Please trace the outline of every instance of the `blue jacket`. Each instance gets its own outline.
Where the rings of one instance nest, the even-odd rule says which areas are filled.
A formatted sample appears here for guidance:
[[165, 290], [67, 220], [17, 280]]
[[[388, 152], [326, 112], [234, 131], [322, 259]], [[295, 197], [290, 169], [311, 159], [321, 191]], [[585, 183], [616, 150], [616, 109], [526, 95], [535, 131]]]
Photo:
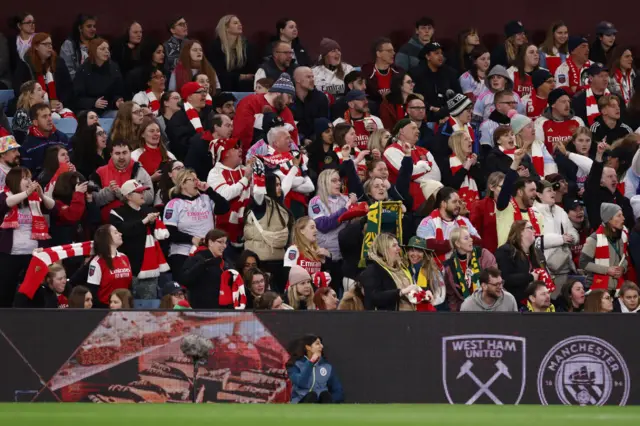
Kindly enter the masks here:
[[341, 383], [331, 365], [324, 358], [320, 358], [314, 365], [306, 356], [295, 362], [295, 364], [287, 369], [289, 377], [292, 383], [292, 388], [291, 403], [297, 403], [309, 393], [312, 391], [318, 395], [325, 391], [330, 393], [334, 402], [341, 402], [345, 399]]
[[38, 176], [42, 170], [44, 161], [44, 157], [46, 149], [53, 145], [64, 145], [71, 155], [72, 149], [67, 136], [63, 133], [55, 129], [48, 138], [36, 136], [29, 134], [20, 148], [21, 161], [21, 165], [31, 170], [31, 173], [34, 178]]

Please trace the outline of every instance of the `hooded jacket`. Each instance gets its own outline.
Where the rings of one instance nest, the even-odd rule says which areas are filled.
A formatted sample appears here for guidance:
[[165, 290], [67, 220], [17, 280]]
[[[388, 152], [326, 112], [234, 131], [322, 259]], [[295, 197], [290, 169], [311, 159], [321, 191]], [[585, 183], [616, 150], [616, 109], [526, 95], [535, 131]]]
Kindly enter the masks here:
[[460, 312], [517, 312], [518, 309], [516, 301], [513, 295], [505, 290], [504, 289], [501, 296], [497, 299], [493, 305], [487, 305], [482, 298], [482, 290], [478, 289], [473, 295], [464, 300], [460, 308]]
[[400, 48], [395, 58], [395, 62], [397, 65], [405, 70], [409, 70], [419, 65], [420, 61], [420, 57], [419, 56], [420, 52], [424, 46], [420, 41], [418, 36], [414, 35]]
[[519, 114], [526, 115], [525, 105], [523, 103], [521, 98], [517, 93], [513, 91], [513, 81], [510, 77], [505, 67], [499, 65], [495, 65], [484, 80], [487, 89], [477, 97], [473, 112], [473, 115], [482, 118], [482, 120], [486, 120], [495, 109], [494, 100], [495, 92], [491, 87], [491, 77], [496, 75], [504, 77], [506, 80], [505, 89], [513, 92], [514, 99], [517, 103], [516, 109]]
[[550, 206], [546, 204], [537, 202], [533, 205], [544, 218], [543, 246], [547, 265], [552, 274], [567, 274], [577, 269], [572, 261], [572, 254], [570, 245], [564, 242], [563, 235], [567, 234], [571, 235], [576, 243], [579, 242], [579, 236], [577, 231], [571, 223], [567, 214], [560, 206]]
[[313, 392], [318, 396], [323, 392], [330, 392], [333, 402], [342, 402], [344, 398], [343, 388], [333, 367], [322, 357], [314, 363], [305, 356], [299, 359], [291, 366], [287, 368], [288, 375], [292, 384], [291, 399], [291, 403], [299, 403], [308, 393]]

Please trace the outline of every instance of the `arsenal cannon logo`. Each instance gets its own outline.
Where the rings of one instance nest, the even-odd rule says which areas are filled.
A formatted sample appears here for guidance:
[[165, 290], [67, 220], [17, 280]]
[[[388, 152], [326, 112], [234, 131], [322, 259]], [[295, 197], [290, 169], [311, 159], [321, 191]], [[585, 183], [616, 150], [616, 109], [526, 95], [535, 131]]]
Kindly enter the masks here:
[[498, 405], [509, 404], [518, 404], [523, 395], [525, 385], [526, 367], [526, 338], [502, 335], [471, 334], [467, 335], [451, 336], [443, 338], [442, 354], [443, 370], [443, 385], [446, 397], [451, 404], [493, 403]]

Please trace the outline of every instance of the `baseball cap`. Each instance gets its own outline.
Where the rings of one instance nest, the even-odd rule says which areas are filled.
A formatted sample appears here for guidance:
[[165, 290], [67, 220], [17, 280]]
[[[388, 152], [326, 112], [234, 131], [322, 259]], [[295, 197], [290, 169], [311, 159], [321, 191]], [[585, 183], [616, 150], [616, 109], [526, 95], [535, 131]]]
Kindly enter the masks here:
[[564, 198], [563, 200], [563, 204], [564, 208], [567, 213], [580, 207], [584, 208], [584, 204], [582, 200], [575, 198]]
[[601, 35], [599, 34], [606, 35], [612, 35], [617, 34], [618, 31], [612, 23], [607, 21], [602, 21], [597, 25], [596, 30], [596, 34]]
[[137, 181], [133, 179], [130, 180], [126, 181], [122, 186], [120, 190], [121, 194], [124, 196], [126, 196], [133, 192], [141, 193], [150, 188], [141, 184]]
[[10, 135], [7, 136], [1, 137], [0, 138], [0, 154], [3, 154], [11, 150], [18, 149], [20, 148], [20, 146], [17, 142], [14, 136]]
[[524, 26], [521, 21], [513, 20], [506, 24], [504, 28], [505, 35], [506, 39], [517, 34], [525, 32], [525, 30]]
[[366, 100], [366, 93], [360, 90], [351, 90], [346, 94], [345, 98], [346, 102], [348, 102], [358, 100]]
[[596, 76], [602, 72], [609, 72], [609, 71], [608, 67], [604, 66], [603, 64], [597, 63], [593, 63], [588, 69], [587, 71], [588, 75], [592, 76]]
[[423, 57], [430, 53], [434, 52], [438, 50], [442, 50], [442, 47], [440, 43], [436, 42], [431, 42], [424, 45], [424, 46], [421, 50], [419, 55], [421, 56], [419, 57]]
[[184, 84], [181, 89], [181, 95], [183, 100], [186, 101], [188, 97], [199, 91], [204, 89], [199, 83], [195, 82], [189, 82], [185, 84]]
[[170, 281], [163, 286], [163, 295], [171, 295], [175, 294], [179, 292], [184, 292], [184, 290], [182, 286], [176, 282]]

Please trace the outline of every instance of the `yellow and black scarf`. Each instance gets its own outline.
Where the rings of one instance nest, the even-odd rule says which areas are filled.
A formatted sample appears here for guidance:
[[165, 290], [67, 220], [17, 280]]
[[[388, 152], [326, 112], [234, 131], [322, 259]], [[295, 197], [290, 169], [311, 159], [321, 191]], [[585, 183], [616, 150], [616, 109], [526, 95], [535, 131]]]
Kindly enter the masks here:
[[[455, 250], [452, 256], [453, 263], [455, 274], [454, 278], [460, 287], [460, 290], [463, 297], [465, 299], [475, 292], [475, 291], [480, 285], [479, 279], [480, 269], [479, 261], [482, 249], [479, 247], [474, 247], [473, 251], [467, 256], [467, 269], [465, 274], [462, 268], [461, 262]], [[470, 280], [466, 280], [468, 276]]]
[[[376, 202], [369, 207], [369, 211], [367, 215], [367, 222], [365, 229], [364, 239], [361, 252], [361, 258], [358, 266], [362, 268], [366, 267], [366, 260], [368, 256], [368, 252], [373, 242], [378, 235], [383, 232], [388, 232], [394, 234], [401, 245], [402, 243], [402, 201], [383, 201], [381, 202]], [[393, 229], [388, 229], [388, 223], [394, 223]]]

